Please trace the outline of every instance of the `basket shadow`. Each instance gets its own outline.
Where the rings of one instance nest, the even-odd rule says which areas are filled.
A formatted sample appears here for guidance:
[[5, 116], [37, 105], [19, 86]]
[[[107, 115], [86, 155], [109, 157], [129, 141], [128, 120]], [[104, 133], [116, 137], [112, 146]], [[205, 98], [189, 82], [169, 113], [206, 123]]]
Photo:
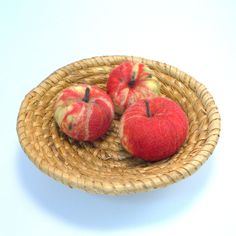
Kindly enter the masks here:
[[191, 208], [201, 197], [206, 189], [209, 182], [209, 178], [213, 169], [213, 165], [212, 158], [192, 176], [166, 188], [146, 193], [141, 193], [124, 196], [111, 196], [91, 194], [75, 189], [71, 189], [58, 182], [55, 181], [39, 171], [28, 159], [20, 147], [17, 151], [17, 162], [16, 166], [18, 176], [27, 195], [29, 195], [39, 208], [57, 218], [66, 224], [73, 225], [82, 228], [86, 228], [90, 230], [114, 230], [127, 228], [147, 226], [153, 224], [157, 225], [180, 216], [185, 212], [191, 210]]

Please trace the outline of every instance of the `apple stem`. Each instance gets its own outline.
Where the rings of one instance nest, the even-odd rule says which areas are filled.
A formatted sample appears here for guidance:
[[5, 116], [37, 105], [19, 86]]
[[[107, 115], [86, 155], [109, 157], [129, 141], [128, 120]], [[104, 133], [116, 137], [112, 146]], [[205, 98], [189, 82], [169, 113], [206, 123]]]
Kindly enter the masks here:
[[85, 91], [85, 94], [82, 100], [83, 101], [87, 103], [89, 100], [90, 93], [90, 89], [88, 86]]
[[132, 87], [133, 87], [133, 86], [135, 83], [135, 73], [133, 73], [131, 79], [128, 83], [129, 86]]
[[151, 114], [149, 102], [148, 100], [145, 100], [146, 110], [147, 117], [151, 117]]

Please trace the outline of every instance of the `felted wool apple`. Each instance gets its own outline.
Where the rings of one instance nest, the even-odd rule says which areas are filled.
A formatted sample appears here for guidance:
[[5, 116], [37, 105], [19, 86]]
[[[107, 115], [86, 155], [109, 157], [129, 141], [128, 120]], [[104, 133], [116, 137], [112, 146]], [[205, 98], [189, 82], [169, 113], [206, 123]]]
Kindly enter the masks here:
[[107, 92], [111, 97], [115, 106], [115, 110], [118, 114], [122, 114], [125, 110], [128, 107], [135, 102], [141, 99], [148, 97], [156, 97], [160, 92], [160, 85], [158, 80], [150, 69], [142, 63], [128, 62], [123, 63], [116, 67], [110, 72], [109, 77], [107, 83]]
[[69, 87], [65, 89], [59, 94], [55, 104], [54, 111], [55, 109], [54, 117], [58, 125], [63, 132], [69, 136], [77, 140], [84, 141], [92, 141], [97, 139], [105, 133], [109, 128], [113, 119], [114, 115], [114, 107], [110, 97], [106, 92], [96, 86], [92, 86], [84, 84], [80, 84], [78, 85]]
[[168, 157], [177, 152], [177, 151], [185, 141], [188, 133], [188, 120], [186, 115], [180, 106], [175, 102], [169, 99], [161, 97], [155, 97], [157, 98], [140, 100], [128, 108], [124, 113], [121, 120], [120, 131], [121, 142], [124, 148], [135, 157], [138, 157], [148, 161], [157, 161]]

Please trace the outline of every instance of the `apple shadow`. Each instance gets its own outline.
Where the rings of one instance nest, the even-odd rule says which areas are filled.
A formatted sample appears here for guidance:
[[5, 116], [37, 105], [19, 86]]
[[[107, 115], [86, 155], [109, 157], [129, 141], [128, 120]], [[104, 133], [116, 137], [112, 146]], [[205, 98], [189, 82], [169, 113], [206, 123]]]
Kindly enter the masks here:
[[203, 197], [209, 183], [209, 178], [212, 174], [214, 157], [211, 157], [194, 175], [167, 187], [155, 190], [150, 192], [119, 196], [98, 195], [84, 192], [80, 190], [67, 187], [44, 174], [35, 167], [28, 159], [24, 152], [19, 147], [17, 151], [17, 156], [16, 167], [20, 182], [25, 192], [46, 214], [50, 214], [60, 220], [64, 223], [92, 230], [113, 230], [148, 226], [152, 224], [160, 224], [180, 216], [185, 212], [191, 210], [191, 207], [198, 203], [201, 197]]

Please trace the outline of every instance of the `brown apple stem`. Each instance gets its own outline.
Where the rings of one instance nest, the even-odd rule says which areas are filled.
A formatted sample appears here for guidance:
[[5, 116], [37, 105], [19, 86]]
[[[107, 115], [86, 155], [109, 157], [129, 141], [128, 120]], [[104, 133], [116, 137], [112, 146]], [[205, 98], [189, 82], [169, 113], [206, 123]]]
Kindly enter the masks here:
[[147, 117], [151, 117], [152, 114], [151, 114], [149, 102], [148, 100], [145, 100], [146, 110]]
[[85, 91], [85, 94], [82, 100], [83, 101], [87, 103], [89, 100], [90, 93], [90, 89], [88, 86]]
[[133, 87], [135, 83], [135, 73], [133, 73], [131, 79], [128, 83], [129, 87]]

